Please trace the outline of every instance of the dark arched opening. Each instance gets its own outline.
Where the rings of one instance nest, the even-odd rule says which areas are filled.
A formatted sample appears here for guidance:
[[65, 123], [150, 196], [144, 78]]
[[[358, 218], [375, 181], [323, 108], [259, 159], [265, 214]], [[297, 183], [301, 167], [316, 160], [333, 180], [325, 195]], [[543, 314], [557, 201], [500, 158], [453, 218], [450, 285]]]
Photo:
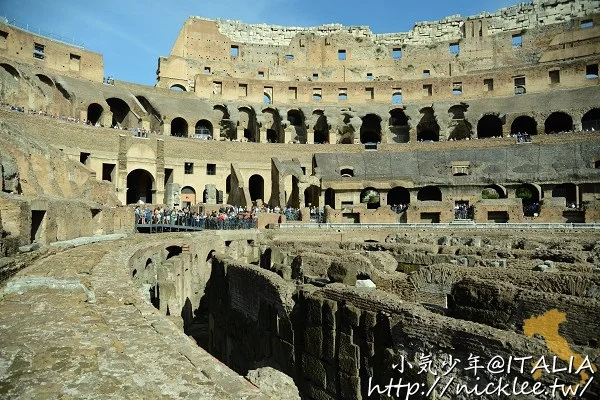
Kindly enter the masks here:
[[140, 201], [152, 204], [154, 199], [153, 200], [154, 179], [151, 173], [142, 169], [137, 169], [130, 172], [127, 176], [127, 204], [134, 204]]
[[231, 190], [231, 174], [227, 176], [226, 181], [226, 194], [229, 194]]
[[42, 74], [36, 74], [36, 76], [41, 82], [50, 87], [53, 88], [55, 85], [53, 80], [47, 76]]
[[272, 129], [267, 129], [267, 141], [270, 143], [277, 143], [278, 141], [278, 136], [276, 131]]
[[401, 206], [399, 205], [407, 206], [410, 202], [410, 193], [406, 188], [399, 186], [393, 188], [388, 192], [387, 199], [387, 205], [392, 206]]
[[526, 134], [533, 135], [537, 135], [537, 122], [532, 117], [526, 116], [520, 116], [515, 119], [511, 125], [511, 135]]
[[380, 207], [380, 195], [379, 191], [374, 188], [370, 187], [361, 191], [360, 198], [361, 203], [366, 204], [368, 209], [376, 209]]
[[258, 129], [257, 128], [256, 116], [253, 110], [247, 107], [243, 107], [239, 109], [239, 121], [238, 125], [244, 129], [244, 137], [250, 142], [258, 142], [259, 140], [257, 133]]
[[90, 123], [90, 124], [94, 125], [99, 122], [104, 110], [102, 106], [96, 103], [93, 103], [88, 106], [87, 113], [87, 119]]
[[261, 175], [255, 174], [250, 177], [249, 182], [249, 189], [251, 201], [264, 200], [264, 180]]
[[438, 187], [434, 186], [428, 186], [421, 188], [418, 192], [417, 196], [417, 200], [422, 201], [442, 201], [442, 195], [441, 191]]
[[502, 128], [503, 122], [498, 116], [494, 115], [484, 115], [479, 121], [477, 125], [477, 137], [481, 139], [482, 138], [493, 138], [502, 137]]
[[173, 257], [180, 255], [183, 251], [183, 250], [182, 246], [173, 245], [166, 247], [166, 253], [165, 260], [168, 260]]
[[336, 204], [335, 195], [335, 190], [332, 188], [328, 188], [325, 192], [325, 205], [330, 207], [335, 210], [335, 202]]
[[171, 136], [180, 137], [187, 137], [188, 135], [188, 124], [186, 120], [181, 117], [175, 117], [171, 122]]
[[327, 118], [322, 111], [318, 110], [313, 112], [313, 118], [317, 118], [313, 129], [314, 133], [314, 143], [320, 144], [329, 143], [329, 128]]
[[16, 80], [20, 79], [20, 75], [18, 71], [12, 65], [4, 63], [1, 63], [0, 66]]
[[573, 127], [573, 122], [571, 116], [563, 112], [554, 112], [546, 119], [545, 124], [545, 133], [548, 134], [559, 133], [564, 132], [568, 132], [572, 131]]
[[537, 187], [533, 185], [529, 184], [523, 184], [516, 189], [516, 197], [522, 199], [523, 211], [524, 216], [530, 217], [539, 215], [540, 209], [540, 202], [541, 194]]
[[305, 189], [304, 193], [305, 207], [319, 207], [319, 199], [320, 189], [317, 185], [312, 185]]
[[417, 127], [417, 141], [439, 141], [439, 136], [440, 128], [437, 122], [433, 108], [427, 107], [421, 110], [422, 117]]
[[362, 118], [362, 124], [360, 130], [360, 137], [361, 143], [379, 143], [382, 141], [381, 134], [381, 118], [374, 114], [369, 114]]
[[188, 90], [182, 85], [180, 84], [175, 84], [171, 86], [170, 89], [174, 91], [182, 91], [184, 92]]
[[409, 142], [409, 127], [408, 118], [405, 113], [403, 109], [394, 109], [390, 111], [389, 128], [393, 136], [394, 143], [405, 143]]
[[209, 140], [213, 138], [212, 133], [213, 135], [213, 127], [211, 123], [207, 120], [203, 119], [198, 121], [195, 126], [195, 137], [200, 139]]
[[123, 100], [119, 98], [110, 98], [106, 100], [112, 114], [112, 119], [111, 126], [113, 127], [128, 128], [127, 123], [127, 118], [130, 112], [130, 108], [128, 104]]
[[463, 140], [470, 139], [472, 135], [472, 127], [470, 123], [466, 120], [466, 113], [469, 105], [463, 104], [451, 106], [448, 111], [450, 119], [448, 126], [449, 135], [448, 136], [448, 140]]
[[596, 108], [591, 110], [584, 114], [581, 121], [582, 123], [582, 131], [600, 131], [600, 109]]
[[292, 136], [292, 140], [296, 141], [300, 143], [306, 143], [306, 135], [307, 137], [306, 131], [305, 120], [304, 116], [302, 112], [294, 109], [295, 110], [289, 110], [287, 114], [287, 119], [291, 125], [294, 129], [295, 135]]

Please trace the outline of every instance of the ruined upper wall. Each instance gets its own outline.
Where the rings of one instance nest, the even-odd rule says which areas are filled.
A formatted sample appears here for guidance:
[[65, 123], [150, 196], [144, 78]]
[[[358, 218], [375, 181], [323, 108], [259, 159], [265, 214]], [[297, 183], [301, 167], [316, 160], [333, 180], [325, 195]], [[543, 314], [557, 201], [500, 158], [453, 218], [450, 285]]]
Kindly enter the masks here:
[[344, 26], [340, 24], [328, 24], [315, 27], [289, 27], [277, 25], [257, 24], [247, 24], [237, 20], [233, 21], [217, 19], [216, 23], [220, 33], [226, 36], [232, 41], [247, 44], [256, 44], [280, 46], [289, 46], [293, 38], [299, 33], [326, 36], [339, 33], [349, 34], [355, 37], [372, 38], [375, 44], [406, 44], [415, 45], [459, 39], [468, 34], [468, 30], [475, 21], [474, 30], [485, 29], [482, 35], [492, 35], [498, 33], [528, 29], [562, 22], [600, 12], [600, 2], [593, 0], [547, 0], [530, 3], [523, 3], [510, 7], [501, 9], [493, 14], [485, 12], [474, 16], [464, 17], [458, 15], [450, 16], [441, 20], [430, 22], [418, 22], [411, 31], [407, 32], [383, 34], [375, 34], [366, 26]]
[[104, 74], [103, 58], [102, 54], [96, 53], [77, 46], [67, 44], [47, 37], [34, 34], [5, 23], [0, 23], [0, 56], [32, 65], [37, 68], [53, 70], [63, 75], [90, 80], [96, 82], [102, 82]]

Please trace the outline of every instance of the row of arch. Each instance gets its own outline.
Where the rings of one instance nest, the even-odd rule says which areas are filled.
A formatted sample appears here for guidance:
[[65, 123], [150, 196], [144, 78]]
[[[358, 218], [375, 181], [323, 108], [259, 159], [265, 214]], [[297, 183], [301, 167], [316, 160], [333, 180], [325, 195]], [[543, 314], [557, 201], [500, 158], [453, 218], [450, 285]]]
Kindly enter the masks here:
[[[291, 139], [300, 143], [307, 143], [307, 128], [313, 129], [315, 143], [329, 143], [330, 122], [322, 110], [315, 110], [308, 125], [302, 111], [295, 109], [287, 111], [287, 121], [283, 121], [278, 111], [272, 108], [265, 108], [259, 118], [251, 107], [239, 107], [239, 120], [235, 124], [230, 118], [230, 114], [224, 106], [215, 106], [214, 110], [219, 121], [221, 136], [233, 140], [242, 140], [238, 135], [238, 130], [245, 140], [252, 142], [260, 142], [259, 129], [259, 121], [266, 130], [266, 138], [268, 142], [285, 143], [284, 126], [289, 124], [294, 130]], [[474, 137], [481, 139], [485, 138], [502, 137], [505, 121], [496, 114], [485, 114], [477, 123], [474, 136], [472, 126], [465, 116], [467, 106], [460, 105], [449, 108], [450, 118], [448, 140], [462, 140]], [[359, 119], [346, 112], [342, 121], [345, 128], [341, 128], [337, 140], [339, 144], [355, 143], [355, 136], [358, 132], [361, 143], [382, 142], [382, 119], [378, 114], [370, 113]], [[416, 127], [417, 141], [438, 141], [442, 138], [441, 129], [432, 106], [421, 109], [421, 118]], [[389, 112], [388, 127], [394, 142], [405, 143], [409, 141], [409, 118], [403, 109], [394, 109]], [[549, 134], [572, 131], [574, 127], [573, 117], [564, 112], [559, 111], [549, 114], [544, 123], [543, 132]], [[522, 134], [535, 135], [541, 131], [536, 120], [532, 116], [522, 115], [511, 121], [510, 135]], [[130, 107], [122, 99], [110, 98], [106, 100], [113, 116], [112, 125], [122, 125], [130, 114]], [[600, 125], [600, 108], [594, 108], [582, 115], [581, 124], [583, 131], [596, 130]], [[201, 138], [212, 138], [214, 134], [214, 124], [208, 119], [199, 119], [194, 126], [194, 136]], [[171, 136], [188, 137], [189, 123], [184, 117], [175, 117], [171, 122]], [[94, 102], [88, 106], [88, 120], [93, 124], [100, 120], [104, 110], [100, 104]]]
[[[127, 204], [134, 204], [141, 200], [146, 203], [152, 203], [159, 200], [153, 197], [156, 189], [155, 181], [151, 173], [142, 169], [137, 169], [130, 172], [127, 177]], [[516, 196], [522, 198], [524, 205], [539, 203], [544, 197], [544, 191], [541, 186], [527, 183], [523, 183], [515, 189]], [[552, 188], [551, 197], [562, 197], [566, 199], [567, 203], [579, 205], [581, 201], [577, 185], [570, 183], [563, 183]], [[411, 195], [407, 187], [397, 186], [387, 192], [387, 206], [406, 205], [411, 204]], [[253, 174], [248, 180], [248, 187], [251, 201], [261, 200], [265, 203], [265, 180], [260, 174]], [[374, 187], [367, 187], [361, 191], [360, 196], [361, 203], [366, 203], [368, 209], [375, 209], [380, 207], [380, 191]], [[430, 185], [419, 189], [416, 196], [417, 201], [443, 201], [443, 194], [439, 187]], [[508, 197], [508, 191], [504, 186], [492, 184], [483, 188], [481, 192], [481, 198], [495, 198], [500, 199]], [[319, 205], [319, 197], [320, 189], [314, 185], [304, 190], [304, 206]], [[324, 195], [325, 205], [336, 208], [335, 189], [327, 188]], [[289, 196], [286, 196], [286, 205], [299, 206], [301, 204], [293, 204], [292, 199], [298, 200], [297, 194], [292, 195], [297, 188], [293, 188]], [[196, 190], [190, 186], [184, 186], [181, 191], [182, 195], [191, 195], [196, 199]], [[226, 178], [226, 193], [231, 192], [231, 175]]]

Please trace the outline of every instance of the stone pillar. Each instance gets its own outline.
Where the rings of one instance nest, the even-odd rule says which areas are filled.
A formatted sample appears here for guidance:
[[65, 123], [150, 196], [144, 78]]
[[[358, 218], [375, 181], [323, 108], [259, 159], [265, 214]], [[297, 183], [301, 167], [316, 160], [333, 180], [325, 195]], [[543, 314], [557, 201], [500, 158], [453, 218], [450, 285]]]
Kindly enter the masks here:
[[188, 123], [188, 127], [187, 136], [189, 138], [193, 138], [195, 135], [195, 125], [189, 124]]
[[217, 204], [217, 194], [216, 185], [212, 184], [209, 184], [205, 185], [206, 198], [204, 199], [204, 203], [207, 204]]
[[292, 134], [294, 133], [292, 130], [293, 128], [289, 126], [284, 130], [284, 138], [283, 142], [286, 143], [288, 143], [292, 141]]
[[328, 140], [330, 144], [336, 144], [337, 140], [337, 127], [332, 127], [329, 131], [328, 136], [329, 134]]
[[267, 129], [261, 127], [259, 131], [259, 142], [262, 143], [266, 143], [267, 141]]
[[238, 125], [236, 132], [236, 139], [240, 141], [242, 141], [244, 138], [244, 128], [239, 126]]
[[126, 191], [127, 193], [127, 135], [122, 134], [119, 136], [118, 149], [116, 181], [116, 189], [118, 193], [118, 197], [122, 204], [126, 204], [127, 198]]
[[221, 136], [221, 131], [220, 127], [214, 127], [213, 130], [212, 135], [214, 140], [219, 140]]
[[309, 144], [314, 144], [314, 129], [308, 128], [306, 130], [306, 143]]
[[171, 134], [171, 123], [165, 121], [162, 125], [162, 134], [165, 136], [170, 136]]

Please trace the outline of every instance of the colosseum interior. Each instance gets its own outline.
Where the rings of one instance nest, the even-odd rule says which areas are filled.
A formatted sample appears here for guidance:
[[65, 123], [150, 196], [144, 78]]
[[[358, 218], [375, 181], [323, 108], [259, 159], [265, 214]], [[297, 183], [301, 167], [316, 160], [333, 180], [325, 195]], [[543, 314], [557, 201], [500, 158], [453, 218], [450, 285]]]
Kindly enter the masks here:
[[[0, 195], [0, 397], [8, 399], [424, 399], [600, 399], [600, 259], [600, 80], [600, 3], [596, 0], [537, 0], [490, 13], [418, 23], [408, 32], [375, 35], [367, 26], [285, 27], [192, 17], [185, 21], [168, 56], [159, 58], [155, 87], [105, 78], [102, 54], [37, 35], [0, 21], [0, 153], [2, 184]], [[226, 225], [227, 218], [247, 225]]]

